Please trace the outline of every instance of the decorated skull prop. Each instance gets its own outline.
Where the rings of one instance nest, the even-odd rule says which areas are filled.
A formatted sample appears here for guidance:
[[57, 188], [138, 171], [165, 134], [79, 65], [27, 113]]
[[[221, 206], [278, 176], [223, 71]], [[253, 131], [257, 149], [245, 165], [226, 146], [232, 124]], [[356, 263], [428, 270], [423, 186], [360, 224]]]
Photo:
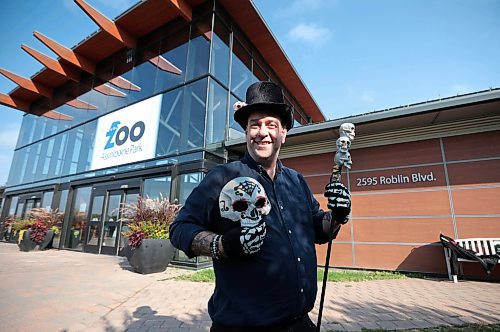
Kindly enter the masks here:
[[348, 150], [350, 147], [351, 143], [350, 139], [346, 136], [342, 136], [338, 138], [336, 142], [337, 150], [346, 153], [344, 152], [348, 152]]
[[219, 198], [219, 205], [221, 217], [229, 219], [233, 221], [240, 221], [242, 227], [254, 227], [259, 225], [263, 215], [267, 215], [271, 211], [271, 206], [263, 187], [257, 180], [249, 177], [237, 177], [228, 182], [221, 191]]
[[343, 136], [347, 136], [351, 142], [352, 141], [353, 141], [355, 137], [355, 128], [354, 124], [350, 123], [344, 123], [342, 124], [341, 124], [339, 132], [341, 137]]
[[350, 152], [347, 152], [337, 151], [334, 159], [335, 163], [340, 166], [344, 166], [348, 168], [349, 169], [351, 169], [352, 162]]

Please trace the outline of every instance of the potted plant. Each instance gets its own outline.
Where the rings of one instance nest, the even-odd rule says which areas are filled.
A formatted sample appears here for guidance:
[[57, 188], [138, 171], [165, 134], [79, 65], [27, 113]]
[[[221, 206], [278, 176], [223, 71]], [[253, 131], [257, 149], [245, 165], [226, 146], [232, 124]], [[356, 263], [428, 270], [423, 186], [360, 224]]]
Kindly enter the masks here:
[[127, 223], [124, 228], [127, 228], [122, 234], [127, 240], [122, 252], [127, 258], [134, 271], [143, 274], [160, 272], [164, 271], [174, 256], [175, 251], [169, 240], [169, 227], [176, 217], [180, 209], [180, 205], [172, 203], [167, 199], [160, 196], [160, 198], [155, 199], [140, 197], [136, 203], [124, 204], [121, 208], [121, 217], [123, 221]]
[[31, 210], [26, 219], [17, 219], [10, 221], [13, 229], [17, 234], [17, 238], [18, 245], [21, 251], [44, 250], [52, 247], [53, 238], [55, 233], [59, 231], [58, 224], [62, 218], [62, 214], [56, 210], [46, 210], [42, 208], [36, 208]]

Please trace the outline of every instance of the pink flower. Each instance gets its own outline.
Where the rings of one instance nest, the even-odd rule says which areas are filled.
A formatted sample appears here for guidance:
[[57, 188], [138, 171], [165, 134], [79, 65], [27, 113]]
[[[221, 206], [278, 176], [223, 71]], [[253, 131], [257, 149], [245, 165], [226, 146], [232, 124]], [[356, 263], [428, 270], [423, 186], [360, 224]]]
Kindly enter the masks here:
[[241, 101], [237, 101], [233, 106], [233, 108], [235, 111], [238, 110], [243, 107], [247, 105], [246, 103]]

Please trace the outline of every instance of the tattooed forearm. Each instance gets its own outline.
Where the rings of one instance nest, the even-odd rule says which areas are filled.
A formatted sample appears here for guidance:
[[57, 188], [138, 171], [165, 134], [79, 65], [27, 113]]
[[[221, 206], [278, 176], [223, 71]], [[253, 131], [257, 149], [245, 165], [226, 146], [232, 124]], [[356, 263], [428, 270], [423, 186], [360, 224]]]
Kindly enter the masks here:
[[191, 244], [191, 251], [197, 256], [211, 256], [211, 254], [210, 245], [213, 238], [216, 234], [212, 232], [206, 231], [202, 231], [196, 235]]

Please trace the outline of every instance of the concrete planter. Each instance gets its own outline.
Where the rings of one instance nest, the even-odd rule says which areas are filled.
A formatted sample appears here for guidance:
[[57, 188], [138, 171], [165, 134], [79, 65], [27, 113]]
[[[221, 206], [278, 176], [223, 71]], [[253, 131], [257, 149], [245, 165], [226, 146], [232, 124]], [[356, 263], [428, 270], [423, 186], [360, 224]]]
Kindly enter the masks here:
[[140, 246], [134, 249], [127, 245], [123, 250], [123, 253], [127, 258], [134, 271], [143, 274], [155, 273], [164, 271], [173, 258], [175, 250], [169, 239], [143, 239]]
[[39, 244], [39, 245], [30, 239], [30, 231], [28, 230], [24, 232], [23, 231], [23, 236], [22, 240], [18, 242], [18, 245], [21, 251], [30, 252], [28, 251], [40, 250], [44, 250], [52, 247], [52, 243], [54, 235], [54, 233], [52, 230], [48, 230], [44, 240], [43, 242]]

